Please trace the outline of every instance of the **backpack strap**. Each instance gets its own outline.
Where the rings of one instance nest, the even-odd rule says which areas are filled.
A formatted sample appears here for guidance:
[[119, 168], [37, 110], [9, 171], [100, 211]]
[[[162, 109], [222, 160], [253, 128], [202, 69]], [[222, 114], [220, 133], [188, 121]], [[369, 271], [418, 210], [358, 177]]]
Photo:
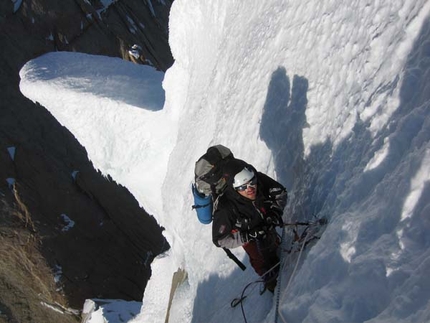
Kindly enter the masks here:
[[213, 215], [218, 208], [219, 198], [223, 195], [223, 191], [222, 193], [218, 195], [214, 195], [213, 193], [212, 197], [213, 195], [213, 209], [212, 213]]
[[230, 249], [224, 248], [223, 249], [226, 253], [228, 257], [232, 260], [244, 271], [246, 270], [246, 266], [229, 250]]

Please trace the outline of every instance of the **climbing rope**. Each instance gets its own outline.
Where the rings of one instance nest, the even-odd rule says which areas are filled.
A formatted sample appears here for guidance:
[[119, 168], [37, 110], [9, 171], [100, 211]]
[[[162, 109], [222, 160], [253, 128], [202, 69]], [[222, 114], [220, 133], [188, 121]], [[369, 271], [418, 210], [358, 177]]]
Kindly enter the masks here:
[[[247, 297], [247, 295], [245, 295], [245, 291], [251, 286], [255, 284], [262, 283], [266, 282], [265, 281], [261, 279], [259, 279], [254, 281], [247, 284], [242, 291], [241, 296], [232, 300], [230, 305], [231, 307], [235, 307], [239, 305], [240, 303], [242, 313], [244, 320], [245, 323], [247, 323], [247, 321], [245, 311], [243, 306], [243, 302]], [[263, 274], [262, 277], [263, 277], [268, 274], [280, 265], [280, 262], [278, 262]], [[265, 292], [265, 288], [264, 290], [259, 293], [262, 294]], [[276, 280], [276, 277], [272, 278]]]
[[[297, 253], [291, 249], [289, 250], [285, 249], [281, 254], [280, 261], [262, 275], [262, 277], [269, 273], [277, 267], [280, 266], [277, 285], [278, 287], [276, 291], [275, 318], [275, 323], [278, 323], [278, 319], [280, 314], [283, 323], [287, 323], [279, 308], [279, 304], [283, 301], [299, 265], [303, 251], [307, 244], [313, 239], [308, 239], [311, 234], [312, 230], [309, 230], [310, 226], [317, 224], [327, 224], [326, 220], [323, 221], [321, 220], [310, 222], [305, 222], [287, 223], [282, 226], [282, 233], [280, 246], [282, 247], [286, 239], [286, 232], [285, 227], [290, 226], [294, 226], [293, 232], [294, 236], [293, 241], [300, 241], [297, 258], [295, 262], [294, 267], [286, 286], [281, 295], [281, 286], [282, 270], [284, 266], [285, 257], [284, 256], [284, 252], [289, 253]], [[243, 301], [248, 297], [245, 294], [246, 290], [251, 286], [260, 283], [264, 283], [264, 280], [259, 279], [247, 284], [243, 289], [240, 297], [233, 299], [230, 304], [231, 307], [235, 307], [240, 304], [244, 322], [247, 323], [246, 314], [243, 305]], [[297, 226], [306, 226], [299, 236], [297, 231]], [[264, 293], [264, 289], [260, 294]]]
[[[280, 296], [280, 292], [281, 288], [280, 288], [282, 281], [281, 282], [282, 276], [283, 262], [284, 256], [283, 258], [283, 253], [281, 253], [280, 262], [280, 273], [278, 279], [278, 288], [276, 291], [276, 296], [275, 315], [275, 323], [277, 323], [279, 307]], [[281, 245], [281, 247], [285, 239], [285, 224], [282, 228]]]
[[[281, 289], [279, 286], [277, 292], [276, 308], [275, 315], [275, 319], [274, 323], [278, 323], [278, 318], [280, 314], [283, 323], [287, 323], [282, 313], [279, 309], [279, 305], [282, 300], [284, 299], [289, 287], [292, 280], [296, 272], [301, 259], [302, 253], [308, 241], [308, 237], [310, 233], [311, 232], [307, 229], [310, 227], [307, 227], [304, 232], [303, 231], [301, 238], [304, 240], [301, 244], [297, 259], [295, 263], [294, 268], [290, 276], [286, 286], [283, 290], [282, 295], [282, 297], [280, 297], [281, 293]], [[281, 262], [283, 267], [283, 263], [284, 257], [281, 257]], [[304, 238], [303, 234], [305, 234]]]

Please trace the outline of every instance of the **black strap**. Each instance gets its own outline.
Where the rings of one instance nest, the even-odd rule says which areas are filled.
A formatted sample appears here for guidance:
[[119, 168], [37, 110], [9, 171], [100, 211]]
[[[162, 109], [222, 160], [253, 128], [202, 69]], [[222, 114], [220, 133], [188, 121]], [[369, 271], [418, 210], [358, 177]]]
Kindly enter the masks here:
[[327, 218], [323, 217], [318, 219], [317, 219], [313, 221], [307, 222], [299, 222], [287, 223], [283, 223], [282, 227], [289, 226], [305, 226], [318, 224], [321, 225], [326, 225], [328, 222]]
[[246, 266], [229, 250], [230, 249], [224, 248], [223, 249], [226, 253], [228, 257], [234, 261], [243, 271], [246, 270]]
[[192, 205], [192, 209], [204, 208], [205, 207], [209, 206], [211, 203], [211, 202], [204, 205]]

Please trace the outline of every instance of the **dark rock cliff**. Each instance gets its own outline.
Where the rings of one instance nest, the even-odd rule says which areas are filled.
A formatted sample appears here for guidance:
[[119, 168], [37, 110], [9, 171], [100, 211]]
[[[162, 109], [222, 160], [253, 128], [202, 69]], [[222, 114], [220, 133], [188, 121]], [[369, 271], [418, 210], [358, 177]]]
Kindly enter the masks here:
[[[0, 322], [67, 322], [76, 320], [76, 315], [68, 313], [67, 306], [80, 310], [86, 298], [119, 298], [127, 300], [141, 300], [146, 283], [151, 274], [150, 265], [153, 258], [169, 248], [158, 223], [141, 208], [126, 188], [103, 176], [93, 168], [85, 150], [68, 130], [59, 124], [45, 108], [28, 100], [19, 92], [19, 70], [29, 60], [51, 51], [73, 51], [119, 57], [139, 63], [150, 64], [160, 70], [166, 70], [173, 62], [167, 40], [167, 23], [171, 0], [118, 0], [105, 9], [100, 1], [68, 0], [3, 0], [0, 5], [0, 206]], [[69, 315], [61, 316], [45, 304], [53, 304]], [[140, 50], [140, 55], [129, 54], [133, 45]], [[55, 284], [54, 277], [61, 278]]]

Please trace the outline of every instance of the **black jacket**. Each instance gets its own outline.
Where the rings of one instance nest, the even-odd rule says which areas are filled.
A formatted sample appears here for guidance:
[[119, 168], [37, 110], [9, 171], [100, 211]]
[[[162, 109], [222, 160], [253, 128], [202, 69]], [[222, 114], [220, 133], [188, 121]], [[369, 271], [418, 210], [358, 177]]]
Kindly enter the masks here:
[[214, 204], [215, 211], [213, 217], [212, 232], [212, 236], [214, 244], [219, 247], [230, 248], [235, 248], [241, 246], [248, 241], [245, 237], [244, 233], [257, 229], [263, 229], [267, 228], [266, 218], [271, 215], [270, 206], [275, 204], [281, 211], [285, 207], [287, 200], [287, 193], [285, 188], [279, 183], [268, 176], [260, 172], [256, 172], [254, 168], [249, 165], [253, 170], [257, 177], [257, 195], [256, 200], [252, 201], [242, 196], [233, 189], [232, 182], [232, 178], [227, 176], [227, 186], [223, 194], [218, 197]]

